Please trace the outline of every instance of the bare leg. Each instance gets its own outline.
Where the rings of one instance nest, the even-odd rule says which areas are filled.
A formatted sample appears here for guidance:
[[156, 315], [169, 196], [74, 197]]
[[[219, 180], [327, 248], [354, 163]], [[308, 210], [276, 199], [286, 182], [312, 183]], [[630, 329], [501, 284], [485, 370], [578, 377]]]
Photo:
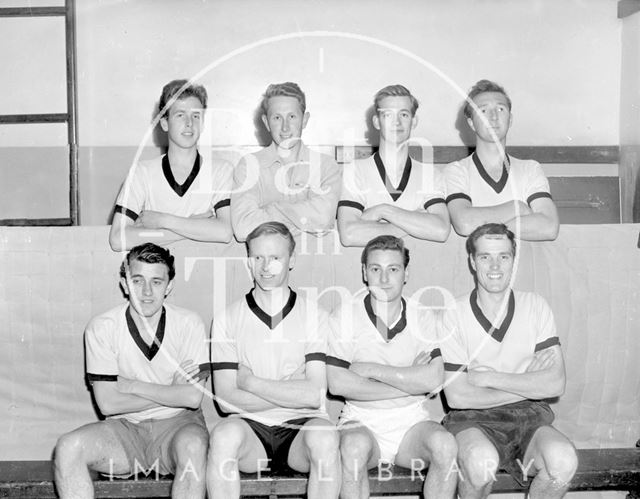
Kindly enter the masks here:
[[340, 452], [342, 464], [342, 484], [340, 495], [341, 499], [369, 499], [369, 484], [367, 471], [377, 465], [380, 455], [380, 450], [375, 438], [369, 429], [357, 422], [343, 426], [340, 430]]
[[292, 469], [302, 472], [309, 472], [309, 478], [307, 494], [308, 499], [337, 499], [340, 488], [340, 472], [339, 439], [337, 429], [331, 422], [321, 419], [310, 419], [296, 436], [291, 445], [288, 458], [288, 464]]
[[228, 418], [220, 421], [211, 432], [206, 475], [207, 489], [209, 499], [231, 499], [240, 497], [240, 482], [239, 471], [248, 472], [255, 472], [267, 466], [267, 458], [263, 445], [247, 423], [239, 418]]
[[423, 421], [412, 426], [404, 436], [400, 444], [395, 460], [396, 464], [412, 469], [422, 469], [428, 464], [429, 466], [423, 489], [424, 497], [431, 499], [452, 499], [455, 494], [458, 476], [455, 464], [456, 460], [457, 448], [455, 437], [447, 431], [441, 425], [431, 421]]
[[208, 444], [208, 434], [206, 428], [195, 424], [189, 424], [180, 429], [175, 435], [171, 443], [171, 452], [175, 466], [175, 476], [172, 487], [172, 499], [204, 499], [206, 490], [205, 479], [207, 450]]
[[485, 499], [490, 493], [499, 462], [498, 452], [482, 431], [476, 428], [470, 428], [459, 433], [456, 437], [458, 445], [458, 462], [462, 474], [458, 480], [458, 494], [461, 499]]
[[561, 433], [549, 425], [538, 429], [530, 442], [524, 457], [523, 467], [527, 469], [531, 464], [537, 472], [530, 488], [529, 495], [531, 499], [543, 498], [550, 499], [558, 499], [564, 497], [567, 491], [569, 484], [577, 469], [578, 463], [577, 455], [573, 444]]
[[89, 473], [90, 469], [105, 473], [116, 474], [126, 474], [132, 472], [127, 456], [119, 440], [110, 428], [101, 421], [83, 426], [59, 438], [56, 446], [54, 460], [54, 467], [56, 488], [61, 499], [77, 499], [92, 498], [94, 494], [93, 484]]

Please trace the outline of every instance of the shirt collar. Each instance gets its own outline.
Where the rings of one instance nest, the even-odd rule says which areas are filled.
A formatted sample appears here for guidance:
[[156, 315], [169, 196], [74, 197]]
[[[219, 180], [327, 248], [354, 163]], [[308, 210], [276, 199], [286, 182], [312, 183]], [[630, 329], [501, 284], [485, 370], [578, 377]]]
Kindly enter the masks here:
[[[277, 146], [274, 141], [271, 144], [263, 149], [258, 153], [262, 156], [261, 160], [261, 164], [268, 166], [272, 166], [277, 163], [278, 165], [283, 164], [282, 160], [279, 156], [277, 152]], [[308, 162], [310, 158], [310, 151], [302, 141], [296, 160], [298, 162]]]

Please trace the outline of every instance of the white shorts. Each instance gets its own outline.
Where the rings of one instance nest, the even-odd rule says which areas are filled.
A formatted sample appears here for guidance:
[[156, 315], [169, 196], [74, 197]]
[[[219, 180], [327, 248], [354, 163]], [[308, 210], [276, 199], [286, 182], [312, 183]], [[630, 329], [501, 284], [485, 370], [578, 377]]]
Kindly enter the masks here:
[[428, 411], [424, 407], [423, 400], [409, 406], [390, 409], [362, 409], [347, 403], [343, 408], [338, 424], [339, 429], [347, 422], [356, 421], [360, 422], [372, 432], [378, 444], [380, 452], [380, 460], [393, 464], [400, 445], [407, 431], [417, 423], [430, 420]]

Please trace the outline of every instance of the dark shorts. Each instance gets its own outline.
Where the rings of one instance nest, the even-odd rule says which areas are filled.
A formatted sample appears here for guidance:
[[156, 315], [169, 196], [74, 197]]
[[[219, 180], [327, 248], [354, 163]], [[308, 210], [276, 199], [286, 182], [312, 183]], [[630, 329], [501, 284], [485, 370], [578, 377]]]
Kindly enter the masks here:
[[302, 427], [313, 418], [299, 418], [286, 421], [280, 425], [269, 426], [250, 419], [242, 418], [251, 428], [261, 442], [265, 450], [269, 463], [269, 467], [272, 473], [289, 473], [292, 471], [288, 464], [288, 457], [290, 448], [293, 441]]
[[208, 430], [201, 409], [195, 410], [185, 410], [175, 416], [164, 419], [152, 419], [136, 423], [130, 422], [123, 418], [109, 418], [103, 422], [113, 431], [120, 442], [128, 458], [130, 469], [130, 473], [126, 475], [120, 475], [119, 478], [125, 478], [142, 473], [146, 474], [154, 470], [161, 475], [174, 474], [176, 465], [172, 457], [171, 444], [175, 435], [185, 426], [193, 424], [202, 428], [204, 438], [208, 440]]
[[[477, 409], [451, 410], [445, 417], [442, 423], [446, 429], [454, 435], [470, 428], [478, 428], [483, 432], [496, 448], [500, 458], [499, 468], [507, 472], [519, 483], [524, 486], [528, 481], [518, 461], [526, 468], [529, 463], [523, 463], [524, 454], [534, 434], [540, 427], [551, 425], [554, 419], [554, 413], [546, 402], [527, 400], [488, 409]], [[535, 469], [531, 466], [527, 470], [528, 474], [535, 473]]]

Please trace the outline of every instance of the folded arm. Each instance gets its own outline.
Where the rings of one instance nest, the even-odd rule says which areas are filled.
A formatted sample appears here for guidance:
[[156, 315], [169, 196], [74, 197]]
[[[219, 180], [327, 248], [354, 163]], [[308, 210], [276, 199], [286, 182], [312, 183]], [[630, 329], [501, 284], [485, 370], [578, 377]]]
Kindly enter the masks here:
[[338, 217], [337, 224], [341, 243], [345, 246], [365, 246], [367, 242], [376, 237], [382, 235], [392, 235], [398, 237], [402, 237], [407, 235], [406, 231], [398, 226], [385, 221], [365, 219], [364, 213], [355, 207], [347, 206], [340, 206], [338, 209]]
[[95, 381], [92, 386], [95, 399], [98, 406], [102, 414], [106, 416], [137, 412], [162, 406], [163, 405], [134, 394], [121, 392], [118, 388], [118, 383], [111, 381]]
[[547, 197], [541, 197], [531, 201], [530, 209], [530, 213], [512, 217], [505, 223], [520, 239], [532, 241], [544, 241], [555, 240], [558, 234], [559, 228], [559, 220], [556, 206], [552, 199]]
[[327, 374], [330, 393], [352, 400], [367, 401], [384, 400], [405, 397], [410, 394], [388, 384], [361, 376], [349, 368], [328, 364], [327, 367]]
[[412, 366], [401, 367], [385, 365], [376, 363], [352, 363], [350, 369], [361, 376], [384, 383], [404, 392], [413, 395], [437, 392], [442, 388], [444, 377], [444, 365], [441, 357], [431, 358], [430, 354], [421, 352], [416, 358]]
[[425, 210], [408, 210], [389, 204], [382, 204], [370, 207], [362, 212], [362, 219], [372, 221], [385, 221], [401, 229], [408, 234], [416, 238], [439, 242], [444, 242], [448, 237], [450, 230], [450, 225], [449, 214], [446, 205], [441, 202], [430, 206]]

